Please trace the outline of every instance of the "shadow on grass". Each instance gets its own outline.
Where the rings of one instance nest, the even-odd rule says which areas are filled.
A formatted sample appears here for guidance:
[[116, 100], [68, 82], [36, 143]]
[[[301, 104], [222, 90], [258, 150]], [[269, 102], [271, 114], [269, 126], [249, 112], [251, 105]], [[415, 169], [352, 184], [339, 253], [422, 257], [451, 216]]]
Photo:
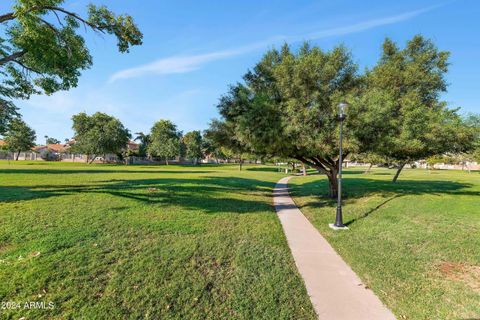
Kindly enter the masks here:
[[[233, 177], [205, 177], [200, 179], [183, 179], [167, 178], [159, 179], [113, 180], [101, 181], [91, 184], [65, 185], [10, 186], [0, 186], [0, 201], [7, 202], [64, 196], [77, 194], [108, 195], [139, 201], [152, 205], [169, 205], [198, 210], [209, 213], [227, 212], [244, 213], [267, 211], [273, 211], [270, 202], [251, 200], [247, 197], [252, 195], [252, 191], [259, 195], [270, 196], [274, 185], [275, 184], [259, 180]], [[240, 197], [230, 196], [232, 194], [246, 196]]]
[[348, 226], [359, 220], [366, 218], [371, 214], [375, 212], [379, 209], [385, 205], [389, 202], [400, 197], [404, 196], [405, 195], [398, 194], [389, 198], [382, 202], [378, 205], [371, 209], [366, 212], [359, 217], [353, 219], [345, 223], [346, 226]]
[[[106, 169], [95, 169], [99, 166], [88, 169], [19, 169], [15, 168], [9, 169], [0, 169], [0, 174], [37, 174], [41, 175], [46, 174], [82, 174], [84, 173], [89, 174], [112, 173], [120, 173], [124, 174], [133, 173], [157, 173], [174, 174], [179, 173], [183, 174], [196, 173], [211, 173], [216, 170], [189, 170], [191, 171], [181, 169], [177, 170], [163, 170], [159, 168], [167, 168], [164, 166], [162, 167], [158, 166], [159, 170], [139, 170], [118, 170], [114, 169], [110, 170]], [[190, 168], [194, 168], [191, 165]]]
[[[343, 180], [344, 190], [348, 191], [343, 193], [345, 201], [352, 201], [373, 195], [379, 195], [384, 198], [383, 202], [356, 218], [346, 223], [348, 225], [365, 218], [378, 210], [389, 202], [404, 196], [425, 194], [441, 196], [442, 195], [457, 195], [480, 196], [480, 192], [469, 190], [474, 185], [467, 183], [463, 183], [452, 181], [426, 180], [403, 180], [393, 183], [390, 181], [365, 178], [357, 178], [354, 177]], [[301, 207], [336, 207], [336, 200], [329, 198], [325, 192], [329, 188], [326, 179], [306, 183], [298, 187], [292, 187], [291, 192], [292, 196], [302, 197], [303, 196], [321, 196], [316, 200], [305, 204]]]
[[250, 167], [252, 168], [247, 168], [248, 171], [253, 171], [270, 172], [279, 172], [284, 170], [284, 168], [272, 167]]

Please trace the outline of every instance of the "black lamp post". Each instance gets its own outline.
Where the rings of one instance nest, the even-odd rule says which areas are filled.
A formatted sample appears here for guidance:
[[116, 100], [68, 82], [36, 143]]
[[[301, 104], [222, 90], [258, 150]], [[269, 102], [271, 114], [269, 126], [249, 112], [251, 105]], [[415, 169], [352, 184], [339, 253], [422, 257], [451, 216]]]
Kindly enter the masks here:
[[341, 186], [342, 180], [342, 165], [343, 161], [342, 157], [343, 151], [342, 152], [343, 128], [343, 123], [346, 117], [346, 113], [347, 103], [341, 103], [338, 105], [339, 109], [338, 118], [340, 122], [339, 143], [339, 159], [338, 165], [339, 169], [337, 178], [338, 190], [337, 194], [338, 194], [337, 202], [336, 215], [336, 219], [334, 224], [330, 224], [331, 228], [336, 230], [341, 229], [348, 229], [348, 227], [343, 224], [342, 205], [342, 190], [341, 192], [342, 184]]

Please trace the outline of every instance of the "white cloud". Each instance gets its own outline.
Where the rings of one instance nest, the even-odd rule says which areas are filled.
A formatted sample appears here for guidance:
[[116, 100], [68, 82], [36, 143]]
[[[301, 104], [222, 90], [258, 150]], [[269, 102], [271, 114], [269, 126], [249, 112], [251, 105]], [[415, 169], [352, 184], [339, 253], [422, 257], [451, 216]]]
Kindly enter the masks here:
[[145, 75], [165, 75], [170, 74], [187, 73], [199, 69], [205, 64], [243, 54], [259, 49], [279, 41], [289, 41], [293, 42], [303, 40], [315, 40], [328, 37], [339, 36], [365, 31], [374, 28], [397, 23], [411, 19], [421, 14], [437, 8], [442, 5], [437, 5], [392, 16], [376, 19], [366, 21], [341, 27], [322, 30], [302, 36], [279, 36], [260, 42], [254, 43], [241, 47], [235, 49], [218, 51], [202, 54], [192, 55], [177, 55], [157, 60], [151, 63], [119, 71], [115, 73], [110, 77], [109, 82], [113, 82], [117, 80], [144, 76]]
[[397, 23], [411, 19], [421, 14], [432, 10], [440, 6], [438, 4], [437, 6], [433, 6], [392, 16], [376, 19], [366, 21], [355, 24], [348, 25], [343, 27], [339, 27], [330, 29], [322, 30], [307, 35], [302, 37], [295, 37], [293, 41], [297, 39], [305, 38], [315, 40], [313, 39], [318, 39], [336, 36], [348, 35], [349, 34], [361, 32], [378, 27]]

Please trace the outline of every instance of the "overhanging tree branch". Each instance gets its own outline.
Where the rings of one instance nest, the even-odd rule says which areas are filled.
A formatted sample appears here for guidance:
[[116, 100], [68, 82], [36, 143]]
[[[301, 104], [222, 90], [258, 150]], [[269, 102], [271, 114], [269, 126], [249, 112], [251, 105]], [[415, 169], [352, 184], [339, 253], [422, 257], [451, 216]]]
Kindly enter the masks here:
[[0, 23], [11, 20], [15, 19], [15, 16], [13, 12], [11, 12], [6, 14], [0, 15]]
[[23, 51], [16, 52], [10, 55], [0, 59], [0, 65], [3, 65], [7, 63], [15, 60], [23, 56], [26, 52], [25, 50], [21, 50]]
[[[27, 13], [35, 11], [49, 10], [53, 12], [57, 17], [58, 18], [57, 12], [61, 12], [69, 16], [70, 16], [88, 26], [94, 30], [103, 33], [105, 32], [97, 26], [79, 16], [75, 13], [69, 11], [63, 8], [54, 6], [35, 6], [25, 12]], [[16, 19], [17, 17], [14, 11], [3, 15], [0, 15], [0, 23]]]

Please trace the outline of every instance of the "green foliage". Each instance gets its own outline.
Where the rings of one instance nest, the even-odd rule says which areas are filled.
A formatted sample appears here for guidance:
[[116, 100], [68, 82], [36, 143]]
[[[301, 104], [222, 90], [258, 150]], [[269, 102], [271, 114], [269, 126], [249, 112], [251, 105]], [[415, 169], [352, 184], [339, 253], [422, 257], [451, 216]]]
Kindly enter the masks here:
[[47, 149], [47, 150], [42, 151], [40, 155], [41, 158], [46, 161], [56, 161], [60, 160], [60, 156], [56, 154], [56, 153], [52, 151]]
[[349, 156], [349, 159], [359, 162], [366, 163], [377, 164], [381, 164], [390, 163], [392, 162], [388, 159], [374, 153], [362, 153], [358, 154], [353, 154]]
[[[274, 50], [267, 52], [260, 62], [244, 76], [245, 84], [237, 84], [222, 98], [218, 107], [226, 126], [230, 128], [234, 136], [250, 150], [267, 157], [277, 156], [296, 159], [314, 167], [328, 176], [331, 182], [331, 195], [336, 196], [336, 175], [338, 168], [338, 116], [337, 107], [339, 102], [351, 94], [357, 83], [356, 66], [352, 61], [349, 52], [341, 46], [329, 51], [323, 51], [317, 47], [310, 48], [306, 43], [296, 54], [285, 44], [280, 51]], [[351, 126], [347, 117], [347, 128], [344, 141], [345, 155], [358, 149], [355, 138], [355, 128]]]
[[9, 120], [8, 115], [13, 116], [12, 107], [5, 109], [4, 105], [9, 104], [11, 99], [27, 99], [33, 94], [51, 94], [60, 90], [67, 90], [77, 85], [81, 71], [89, 68], [92, 64], [92, 59], [83, 37], [79, 32], [83, 28], [92, 30], [100, 34], [110, 34], [116, 37], [118, 41], [118, 48], [120, 52], [128, 52], [129, 47], [142, 44], [142, 35], [129, 15], [116, 15], [103, 6], [88, 5], [88, 16], [84, 17], [60, 7], [64, 0], [17, 0], [12, 12], [8, 12], [0, 15], [0, 20], [2, 31], [0, 38], [0, 74], [4, 80], [0, 83], [0, 104], [2, 108], [0, 115], [0, 131]]
[[19, 119], [13, 119], [10, 124], [8, 130], [5, 135], [5, 141], [9, 150], [13, 152], [29, 151], [35, 144], [36, 135], [34, 130], [29, 127], [23, 120]]
[[138, 154], [139, 156], [143, 157], [147, 156], [148, 148], [150, 142], [150, 138], [149, 134], [144, 134], [143, 132], [139, 132], [134, 134], [138, 136], [133, 140], [141, 142], [140, 143]]
[[119, 154], [125, 149], [130, 137], [129, 129], [128, 131], [119, 120], [106, 114], [98, 112], [90, 116], [82, 112], [72, 117], [75, 143], [72, 147], [72, 151], [79, 153], [84, 153], [93, 156], [92, 160], [98, 155], [111, 153], [112, 154]]
[[434, 155], [427, 158], [426, 157], [426, 162], [429, 168], [434, 168], [434, 165], [440, 163], [445, 163], [445, 157], [442, 155]]
[[225, 154], [222, 151], [222, 146], [217, 143], [213, 138], [211, 134], [213, 134], [208, 130], [206, 130], [203, 135], [202, 140], [202, 153], [207, 156], [211, 157], [217, 160], [225, 158]]
[[438, 50], [432, 42], [416, 35], [404, 49], [399, 49], [391, 40], [386, 39], [383, 46], [383, 53], [377, 65], [360, 77], [349, 53], [342, 45], [326, 52], [306, 44], [295, 54], [286, 44], [280, 51], [270, 50], [255, 67], [244, 76], [244, 84], [233, 85], [227, 94], [221, 99], [218, 107], [226, 127], [231, 131], [231, 135], [250, 150], [268, 157], [277, 156], [296, 159], [317, 169], [329, 178], [332, 197], [336, 192], [336, 174], [338, 170], [338, 105], [342, 100], [349, 103], [344, 132], [344, 158], [351, 153], [362, 154], [375, 154], [398, 164], [399, 173], [405, 164], [437, 154], [465, 152], [473, 148], [473, 130], [464, 124], [456, 110], [448, 109], [446, 103], [440, 100], [440, 94], [446, 90], [445, 74], [448, 68], [448, 53]]
[[192, 131], [187, 133], [183, 136], [182, 140], [185, 145], [185, 154], [186, 158], [194, 160], [196, 162], [203, 156], [202, 149], [202, 142], [203, 144], [202, 137], [200, 131]]
[[60, 144], [61, 142], [61, 141], [55, 138], [47, 136], [45, 136], [47, 146], [49, 144]]
[[455, 110], [448, 109], [446, 103], [440, 100], [441, 93], [446, 91], [447, 85], [445, 77], [448, 67], [448, 52], [438, 50], [432, 42], [420, 36], [416, 36], [408, 42], [404, 49], [399, 49], [391, 40], [386, 39], [383, 46], [383, 54], [377, 65], [365, 75], [365, 84], [360, 98], [354, 100], [356, 113], [355, 120], [364, 128], [358, 132], [358, 138], [363, 150], [369, 152], [373, 152], [401, 163], [406, 163], [440, 154], [462, 152], [471, 148], [472, 131], [465, 127], [460, 117]]
[[148, 146], [148, 152], [153, 156], [165, 158], [168, 165], [168, 159], [180, 155], [180, 143], [181, 133], [177, 129], [176, 125], [171, 122], [172, 121], [162, 119], [156, 122], [152, 128], [150, 134], [150, 142]]
[[[240, 164], [239, 169], [242, 170], [243, 159], [252, 154], [251, 149], [246, 142], [242, 141], [237, 132], [234, 123], [230, 121], [220, 121], [215, 119], [211, 121], [209, 128], [205, 132], [205, 138], [209, 143], [208, 147], [210, 147], [213, 156], [217, 159], [223, 157], [227, 159], [238, 159]], [[227, 97], [223, 97], [221, 103], [222, 104], [227, 103]]]
[[[18, 108], [10, 101], [5, 100], [0, 97], [0, 136], [1, 135], [5, 134], [8, 128], [9, 123], [15, 118], [19, 118]], [[0, 87], [0, 95], [1, 97], [1, 91], [2, 89], [0, 85]]]
[[476, 114], [470, 113], [472, 114], [468, 114], [464, 119], [464, 122], [467, 127], [471, 129], [474, 133], [474, 135], [472, 141], [472, 148], [467, 154], [469, 161], [475, 161], [480, 162], [480, 114]]

